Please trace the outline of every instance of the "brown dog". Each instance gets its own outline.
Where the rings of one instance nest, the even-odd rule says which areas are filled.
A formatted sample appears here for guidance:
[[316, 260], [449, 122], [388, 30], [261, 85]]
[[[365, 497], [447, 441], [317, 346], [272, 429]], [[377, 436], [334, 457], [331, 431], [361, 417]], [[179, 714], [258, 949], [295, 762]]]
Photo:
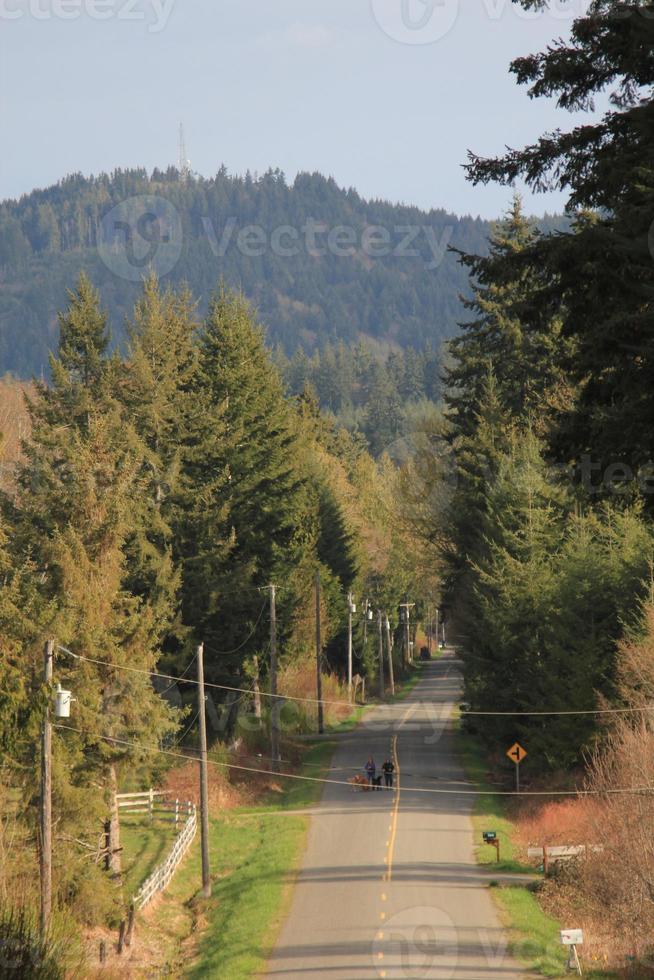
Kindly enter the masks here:
[[367, 791], [371, 788], [366, 777], [361, 774], [356, 774], [348, 780], [351, 786], [353, 791], [357, 791], [358, 788], [361, 791]]

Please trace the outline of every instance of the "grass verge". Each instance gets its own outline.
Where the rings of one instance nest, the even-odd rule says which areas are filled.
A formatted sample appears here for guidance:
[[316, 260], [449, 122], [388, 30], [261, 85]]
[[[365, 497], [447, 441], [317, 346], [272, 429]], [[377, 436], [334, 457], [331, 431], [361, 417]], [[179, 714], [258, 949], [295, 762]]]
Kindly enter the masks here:
[[[493, 887], [492, 894], [509, 935], [510, 953], [529, 970], [546, 977], [566, 977], [566, 952], [560, 944], [560, 924], [545, 913], [538, 902], [536, 889], [532, 885]], [[533, 872], [533, 868], [525, 865], [516, 859], [512, 841], [513, 825], [509, 816], [507, 799], [491, 793], [476, 798], [472, 818], [476, 845], [475, 854], [478, 864], [501, 873]], [[486, 777], [488, 765], [483, 746], [477, 738], [462, 731], [457, 718], [458, 743], [461, 760], [467, 777], [476, 786], [487, 792], [493, 790]], [[500, 840], [500, 863], [496, 861], [495, 848], [482, 843], [483, 830], [495, 830]], [[601, 971], [584, 969], [584, 975], [590, 980], [606, 980], [617, 975]]]
[[147, 818], [139, 818], [122, 815], [121, 820], [121, 844], [123, 848], [123, 884], [126, 896], [133, 895], [158, 864], [165, 858], [172, 845], [175, 835], [174, 825], [170, 822], [165, 822], [157, 820], [151, 821]]

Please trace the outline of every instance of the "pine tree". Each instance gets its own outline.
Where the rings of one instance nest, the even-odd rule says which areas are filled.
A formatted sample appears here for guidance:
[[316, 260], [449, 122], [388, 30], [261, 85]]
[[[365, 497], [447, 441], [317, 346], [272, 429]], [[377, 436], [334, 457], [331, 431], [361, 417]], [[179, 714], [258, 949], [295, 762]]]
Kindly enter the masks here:
[[195, 338], [194, 303], [186, 290], [162, 292], [153, 274], [144, 283], [143, 292], [136, 305], [132, 322], [128, 324], [128, 345], [125, 363], [121, 374], [120, 397], [138, 440], [135, 449], [142, 457], [145, 491], [134, 503], [136, 531], [128, 545], [130, 575], [127, 585], [133, 593], [145, 599], [154, 611], [161, 639], [180, 639], [182, 632], [179, 616], [181, 573], [175, 562], [175, 544], [190, 493], [196, 488], [189, 486], [186, 470], [186, 455], [200, 409], [194, 403], [192, 388], [197, 369], [198, 350]]
[[[154, 690], [148, 671], [154, 671], [159, 654], [156, 612], [148, 603], [128, 590], [127, 544], [135, 532], [135, 502], [146, 490], [136, 436], [113, 393], [118, 368], [114, 359], [106, 359], [107, 336], [96, 296], [84, 279], [62, 318], [62, 339], [58, 357], [53, 358], [53, 385], [39, 387], [31, 406], [32, 434], [25, 448], [26, 459], [19, 472], [19, 498], [16, 515], [16, 549], [20, 560], [32, 562], [43, 608], [41, 640], [50, 635], [74, 654], [113, 665], [103, 666], [83, 660], [57, 659], [56, 679], [73, 690], [76, 698], [74, 727], [80, 731], [58, 734], [54, 751], [57, 762], [56, 796], [62, 825], [92, 828], [94, 819], [110, 807], [121, 768], [136, 759], [152, 761], [151, 746], [176, 726], [169, 710]], [[104, 736], [127, 740], [130, 745], [106, 743]], [[105, 799], [96, 787], [105, 789]]]
[[446, 399], [457, 432], [470, 433], [475, 426], [481, 396], [488, 370], [491, 365], [499, 396], [506, 409], [516, 421], [536, 411], [542, 413], [544, 404], [559, 378], [561, 371], [558, 362], [561, 356], [560, 323], [554, 318], [543, 327], [538, 321], [530, 323], [529, 314], [540, 288], [535, 271], [526, 259], [530, 248], [534, 247], [540, 237], [533, 223], [524, 216], [521, 199], [517, 194], [505, 219], [499, 223], [491, 239], [489, 254], [483, 257], [460, 254], [461, 263], [468, 268], [475, 287], [473, 298], [463, 303], [476, 319], [462, 324], [461, 334], [449, 343], [449, 352], [455, 363], [444, 373], [448, 390]]
[[[600, 469], [619, 461], [635, 469], [650, 462], [654, 406], [651, 381], [654, 353], [654, 318], [651, 310], [654, 281], [650, 236], [654, 210], [654, 69], [651, 56], [654, 34], [651, 0], [626, 4], [613, 0], [593, 0], [587, 12], [575, 18], [569, 40], [558, 40], [542, 53], [517, 59], [511, 67], [519, 83], [528, 85], [531, 98], [555, 96], [561, 108], [574, 111], [592, 111], [595, 97], [609, 90], [609, 105], [602, 115], [570, 130], [547, 133], [531, 145], [496, 159], [472, 158], [468, 174], [474, 182], [498, 181], [507, 184], [522, 178], [535, 190], [559, 189], [569, 194], [568, 209], [576, 220], [569, 233], [547, 236], [530, 249], [530, 260], [546, 284], [539, 304], [549, 317], [554, 310], [564, 312], [564, 334], [571, 342], [573, 356], [566, 362], [575, 403], [563, 407], [554, 444], [559, 458], [578, 462], [583, 453], [592, 456]], [[524, 7], [539, 7], [539, 0], [521, 0]]]
[[[305, 550], [303, 522], [308, 504], [307, 489], [297, 470], [297, 443], [291, 406], [284, 396], [282, 383], [266, 352], [262, 335], [245, 300], [222, 289], [211, 301], [202, 337], [196, 395], [199, 404], [204, 405], [207, 424], [197, 448], [193, 472], [194, 485], [205, 487], [186, 546], [185, 615], [208, 646], [208, 667], [213, 676], [228, 676], [261, 642], [266, 629], [262, 609], [264, 598], [260, 590], [273, 579], [283, 586]], [[242, 639], [252, 633], [251, 641], [245, 645]]]

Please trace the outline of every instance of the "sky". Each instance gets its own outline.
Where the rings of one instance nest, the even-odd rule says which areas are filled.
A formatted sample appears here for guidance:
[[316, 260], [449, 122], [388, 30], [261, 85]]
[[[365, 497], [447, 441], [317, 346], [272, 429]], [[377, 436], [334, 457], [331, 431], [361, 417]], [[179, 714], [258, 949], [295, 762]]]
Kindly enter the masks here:
[[[569, 127], [574, 120], [548, 100], [531, 100], [507, 70], [512, 58], [537, 51], [569, 31], [571, 14], [578, 14], [583, 0], [553, 0], [550, 10], [528, 14], [509, 0], [0, 0], [0, 198], [15, 197], [76, 171], [88, 174], [135, 166], [154, 167], [176, 163], [179, 122], [184, 122], [187, 152], [195, 172], [211, 177], [223, 163], [232, 174], [280, 167], [291, 181], [298, 171], [319, 171], [366, 196], [492, 218], [506, 209], [511, 191], [500, 186], [472, 187], [461, 170], [469, 149], [483, 156], [501, 153], [504, 145], [522, 146], [553, 126]], [[531, 213], [560, 210], [565, 199], [557, 194], [526, 196]]]

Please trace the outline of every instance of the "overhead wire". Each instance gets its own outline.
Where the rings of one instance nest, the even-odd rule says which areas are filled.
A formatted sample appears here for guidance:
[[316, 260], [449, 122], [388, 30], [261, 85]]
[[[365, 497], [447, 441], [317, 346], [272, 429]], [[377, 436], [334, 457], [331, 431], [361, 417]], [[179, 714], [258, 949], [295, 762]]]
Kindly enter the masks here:
[[[577, 716], [625, 714], [640, 714], [654, 711], [654, 705], [647, 706], [591, 709], [509, 711], [505, 712], [460, 710], [461, 716], [490, 717], [514, 717]], [[158, 672], [123, 664], [116, 664], [74, 653], [64, 647], [58, 646], [62, 651], [79, 660], [115, 669], [128, 671], [172, 681], [196, 685], [200, 683], [195, 679]], [[318, 704], [349, 706], [350, 701], [296, 696], [280, 693], [274, 694], [261, 690], [259, 696], [279, 700]], [[213, 683], [206, 681], [204, 687], [249, 695], [253, 693], [253, 689]]]
[[[618, 787], [613, 789], [591, 790], [519, 791], [514, 791], [471, 789], [454, 789], [408, 786], [404, 784], [402, 792], [436, 795], [454, 795], [519, 797], [584, 797], [593, 796], [654, 794], [654, 787]], [[277, 778], [292, 779], [324, 784], [339, 785], [351, 788], [352, 784], [346, 780], [338, 780], [295, 773], [273, 773], [269, 770], [245, 766], [208, 759], [208, 763], [214, 767], [253, 773], [269, 776], [273, 775]], [[180, 753], [113, 736], [106, 736], [101, 733], [77, 728], [73, 726], [56, 723], [52, 727], [104, 740], [114, 744], [129, 746], [143, 750], [173, 757], [187, 762], [193, 757]]]

